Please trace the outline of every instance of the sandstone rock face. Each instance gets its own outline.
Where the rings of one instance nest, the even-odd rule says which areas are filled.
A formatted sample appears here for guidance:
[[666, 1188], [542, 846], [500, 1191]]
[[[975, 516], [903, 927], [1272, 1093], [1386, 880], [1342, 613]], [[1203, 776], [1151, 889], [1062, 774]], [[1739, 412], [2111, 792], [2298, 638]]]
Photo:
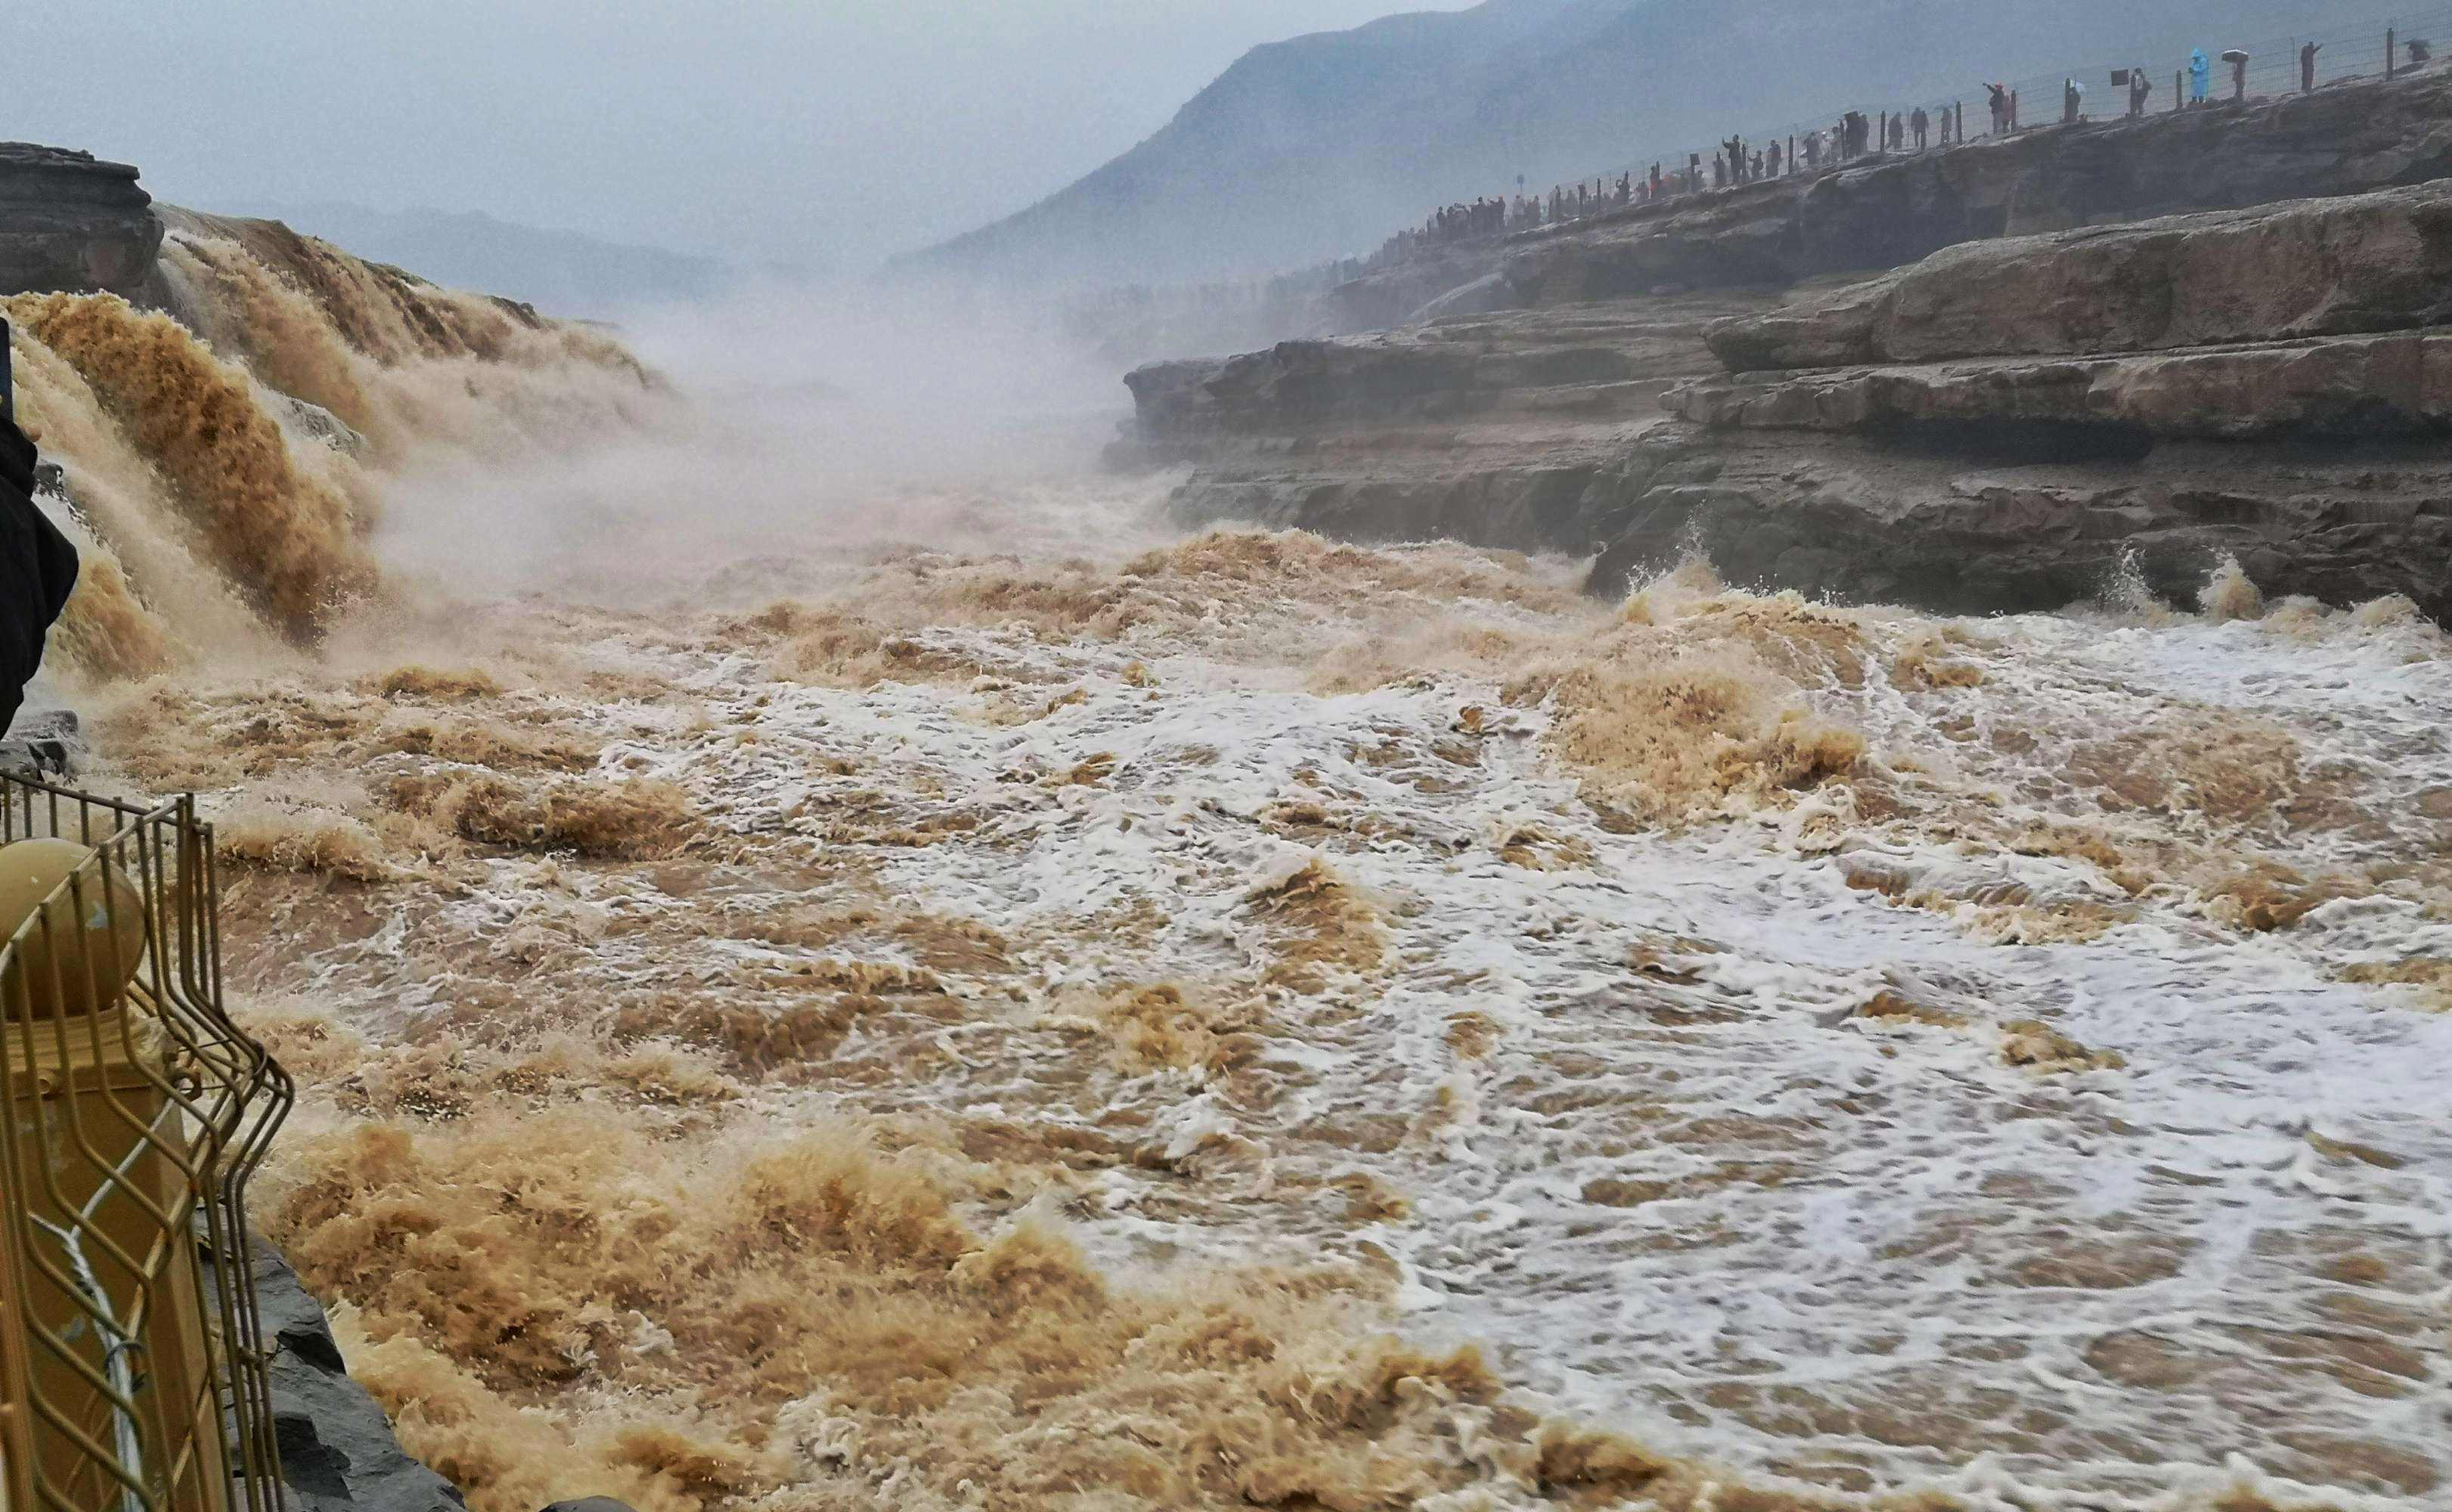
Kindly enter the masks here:
[[152, 270], [164, 231], [150, 211], [150, 196], [138, 187], [135, 167], [95, 160], [90, 154], [25, 144], [0, 144], [0, 295], [32, 291], [113, 292], [135, 296]]
[[2125, 352], [2423, 327], [2452, 320], [2452, 183], [2166, 219], [2056, 235], [1981, 242], [1951, 247], [1878, 281], [1756, 317], [1731, 319], [1708, 333], [1712, 352], [1734, 372], [1881, 363], [1920, 363], [1953, 357]]
[[1764, 305], [1763, 296], [1723, 294], [1499, 313], [1369, 337], [1288, 344], [1247, 358], [1145, 369], [1132, 380], [1140, 409], [1117, 458], [1201, 464], [1174, 501], [1177, 519], [1194, 525], [1242, 520], [1360, 540], [1454, 539], [1495, 547], [1595, 550], [1608, 540], [1592, 524], [1629, 454], [1663, 423], [1659, 397], [1671, 385], [1711, 365], [1701, 337], [1711, 321]]
[[[1459, 305], [1517, 307], [1135, 375], [1139, 416], [1128, 452], [1197, 465], [1174, 502], [1186, 523], [1246, 520], [1361, 539], [1453, 538], [1494, 547], [1596, 554], [1592, 585], [1608, 593], [1699, 546], [1731, 581], [1968, 614], [2051, 608], [2092, 596], [2131, 566], [2175, 601], [2187, 601], [2226, 556], [2266, 592], [2348, 603], [2397, 592], [2452, 621], [2452, 75], [2338, 87], [2283, 103], [2059, 129], [1717, 195], [1513, 242]], [[1867, 275], [1823, 271], [1922, 258]], [[1638, 408], [1656, 390], [1669, 418]]]
[[1967, 615], [2053, 609], [2095, 596], [2131, 565], [2168, 600], [2188, 605], [2217, 564], [2231, 556], [2268, 595], [2304, 594], [2340, 606], [2403, 593], [2440, 621], [2452, 616], [2452, 449], [2375, 443], [2338, 448], [2173, 442], [2140, 454], [2107, 450], [2092, 458], [2066, 439], [2030, 434], [2020, 448], [1940, 437], [1922, 446], [1871, 436], [1750, 435], [1726, 439], [1673, 425], [1654, 434], [1645, 456], [1611, 478], [1606, 496], [1587, 501], [1583, 530], [1612, 542], [1593, 566], [1592, 589], [1616, 594], [1641, 574], [1700, 547], [1730, 580]]
[[[1137, 406], [1117, 460], [1166, 462], [1278, 450], [1269, 439], [1310, 434], [1332, 444], [1357, 427], [1441, 426], [1515, 417], [1622, 425], [1650, 422], [1670, 384], [1710, 365], [1702, 338], [1708, 324], [1731, 309], [1760, 307], [1761, 299], [1721, 297], [1455, 317], [1400, 330], [1328, 341], [1292, 342], [1241, 357], [1153, 364], [1126, 378]], [[1453, 432], [1438, 430], [1430, 443], [1444, 448]]]
[[1819, 275], [1896, 267], [1959, 244], [2421, 184], [2452, 174], [2452, 71], [2336, 84], [2307, 95], [2045, 128], [1926, 154], [1873, 155], [1842, 171], [1779, 180], [1650, 206], [1448, 250], [1435, 258], [1377, 271], [1338, 289], [1335, 304], [1345, 331], [1379, 328], [1409, 318], [1450, 290], [1497, 273], [1518, 305], [1641, 296], [1661, 287], [1713, 288], [1789, 284]]
[[[1422, 319], [1427, 308], [1453, 291], [1498, 275], [1505, 242], [1493, 241], [1443, 250], [1355, 279], [1333, 289], [1327, 303], [1330, 321], [1325, 329], [1347, 333], [1385, 329]], [[1511, 306], [1523, 302], [1511, 288], [1502, 296]]]
[[2255, 439], [2452, 435], [2452, 333], [2405, 333], [2281, 344], [2260, 344], [2163, 354], [2031, 360], [2016, 359], [1756, 375], [1695, 383], [1671, 392], [1663, 402], [1682, 418], [1712, 427], [1844, 432], [1909, 430], [1917, 426], [1990, 427], [2005, 435], [2022, 429], [2100, 427], [2106, 436], [2086, 448], [2142, 446], [2146, 438]]

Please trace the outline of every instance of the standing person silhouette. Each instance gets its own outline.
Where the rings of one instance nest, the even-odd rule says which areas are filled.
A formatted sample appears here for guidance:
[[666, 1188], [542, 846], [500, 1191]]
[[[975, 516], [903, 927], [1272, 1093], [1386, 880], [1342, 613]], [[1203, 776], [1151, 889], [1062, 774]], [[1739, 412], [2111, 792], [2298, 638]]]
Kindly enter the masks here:
[[34, 502], [36, 448], [17, 424], [9, 386], [7, 324], [0, 321], [0, 735], [5, 735], [22, 702], [24, 690], [41, 665], [49, 631], [63, 610], [77, 581], [80, 564], [74, 547]]

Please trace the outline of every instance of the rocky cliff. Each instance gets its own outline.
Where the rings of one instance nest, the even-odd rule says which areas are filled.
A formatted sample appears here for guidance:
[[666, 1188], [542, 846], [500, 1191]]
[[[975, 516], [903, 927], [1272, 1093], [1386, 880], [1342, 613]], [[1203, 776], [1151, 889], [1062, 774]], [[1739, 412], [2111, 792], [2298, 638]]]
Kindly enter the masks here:
[[1336, 290], [1335, 307], [1352, 331], [1400, 323], [1472, 282], [1491, 280], [1484, 309], [1640, 296], [1667, 285], [1695, 288], [1789, 285], [1819, 275], [1891, 268], [1962, 243], [2418, 184], [2452, 174], [2452, 92], [2441, 71], [2334, 85], [2305, 95], [2037, 129], [1929, 153], [1876, 154], [1838, 171], [1772, 180], [1483, 242], [1375, 272]]
[[40, 291], [134, 293], [151, 271], [165, 232], [150, 211], [151, 197], [138, 186], [138, 170], [131, 166], [99, 161], [89, 153], [19, 143], [0, 143], [0, 296]]
[[[1004, 279], [1048, 277], [1165, 283], [1309, 264], [1363, 252], [1438, 204], [1503, 190], [1523, 175], [1535, 189], [1629, 167], [1635, 159], [1770, 127], [1822, 108], [1938, 100], [1981, 79], [2019, 77], [2065, 66], [2076, 46], [2174, 60], [2209, 39], [2285, 36], [2308, 15], [2307, 0], [2061, 0], [2038, 6], [1967, 5], [1957, 0], [1859, 0], [1825, 18], [1802, 10], [1795, 0], [1724, 0], [1700, 10], [1689, 0], [1488, 0], [1468, 10], [1393, 14], [1354, 29], [1299, 37], [1253, 49], [1141, 144], [1039, 204], [911, 260], [916, 269]], [[1429, 296], [1375, 323], [1403, 319]]]
[[1593, 584], [1603, 591], [1698, 545], [1738, 580], [1968, 612], [2055, 606], [2092, 593], [2126, 560], [2177, 599], [2229, 555], [2265, 590], [2343, 601], [2403, 592], [2442, 619], [2452, 607], [2452, 78], [2431, 73], [2256, 105], [2064, 128], [1730, 191], [1516, 240], [1446, 303], [1469, 310], [1403, 328], [1134, 374], [1137, 415], [1120, 455], [1196, 465], [1175, 506], [1188, 522], [1241, 517], [1382, 539], [1447, 535], [1493, 545], [1598, 553]]
[[[401, 1450], [383, 1410], [349, 1374], [324, 1309], [305, 1289], [296, 1275], [271, 1247], [258, 1238], [251, 1247], [251, 1273], [268, 1365], [270, 1416], [287, 1501], [304, 1512], [462, 1512], [465, 1499], [449, 1483]], [[208, 1283], [214, 1279], [214, 1255], [208, 1248], [201, 1254]]]

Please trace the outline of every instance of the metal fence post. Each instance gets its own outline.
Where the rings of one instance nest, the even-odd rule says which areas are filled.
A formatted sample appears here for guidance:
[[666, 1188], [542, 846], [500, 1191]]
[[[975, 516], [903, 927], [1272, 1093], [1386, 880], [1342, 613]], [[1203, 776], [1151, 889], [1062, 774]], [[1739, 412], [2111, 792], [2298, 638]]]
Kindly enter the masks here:
[[140, 808], [0, 773], [0, 1469], [9, 1507], [115, 1512], [278, 1512], [284, 1502], [247, 1253], [244, 1186], [292, 1098], [287, 1074], [227, 1016], [222, 1001], [211, 836], [187, 801]]

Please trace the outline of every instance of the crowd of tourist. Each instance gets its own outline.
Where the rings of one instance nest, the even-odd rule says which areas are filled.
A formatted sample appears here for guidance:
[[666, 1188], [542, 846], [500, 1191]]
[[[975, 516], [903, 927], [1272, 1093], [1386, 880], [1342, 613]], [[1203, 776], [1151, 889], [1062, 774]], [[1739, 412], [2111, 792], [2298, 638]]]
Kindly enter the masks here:
[[[1824, 172], [1873, 154], [1921, 152], [1957, 146], [1968, 140], [1965, 104], [1954, 103], [1902, 111], [1846, 111], [1830, 127], [1753, 143], [1735, 135], [1717, 145], [1713, 154], [1689, 153], [1681, 165], [1663, 164], [1527, 195], [1519, 179], [1515, 194], [1452, 204], [1389, 240], [1366, 264], [1384, 267], [1449, 245], [1559, 225], [1676, 197], [1725, 190], [1769, 179]], [[2175, 109], [2209, 103], [2213, 61], [2200, 49], [2174, 80]], [[2018, 92], [1998, 82], [1983, 85], [1990, 136], [2005, 136], [2023, 129]], [[2126, 92], [2126, 114], [2145, 115], [2155, 89], [2150, 69], [2139, 67], [2112, 71], [2112, 88]], [[2063, 82], [2060, 120], [2066, 125], [2086, 120], [2085, 87], [2071, 77]], [[2232, 49], [2219, 55], [2231, 68], [2233, 98], [2244, 99], [2249, 53]], [[2297, 54], [2300, 88], [2313, 90], [2320, 44], [2309, 42]], [[2432, 51], [2425, 40], [2407, 39], [2408, 67], [2425, 67]]]
[[1645, 169], [1552, 187], [1546, 196], [1525, 193], [1456, 203], [1434, 211], [1420, 227], [1398, 232], [1372, 261], [1375, 265], [1400, 260], [1425, 248], [1572, 222], [1621, 208], [1799, 173], [1812, 173], [1880, 151], [1928, 150], [1962, 140], [1963, 113], [1948, 107], [1935, 112], [1920, 107], [1907, 112], [1847, 112], [1829, 128], [1755, 143], [1731, 136], [1710, 157], [1691, 153], [1681, 166], [1655, 162]]

